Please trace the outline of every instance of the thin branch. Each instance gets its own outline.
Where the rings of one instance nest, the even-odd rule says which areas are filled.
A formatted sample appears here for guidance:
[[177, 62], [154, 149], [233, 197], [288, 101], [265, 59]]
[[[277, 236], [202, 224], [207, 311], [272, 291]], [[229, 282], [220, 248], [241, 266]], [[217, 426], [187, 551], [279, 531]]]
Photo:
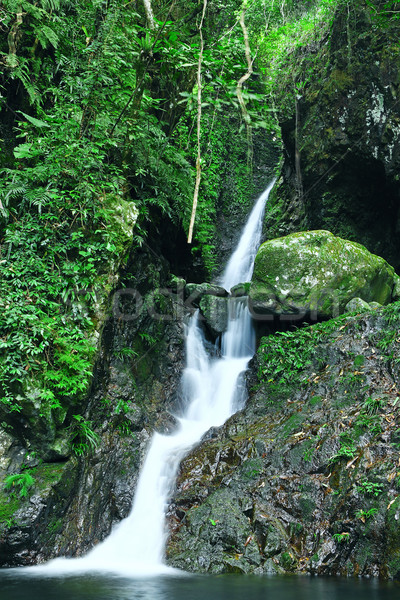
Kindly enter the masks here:
[[110, 137], [112, 137], [116, 127], [119, 123], [129, 106], [132, 101], [136, 95], [141, 89], [150, 63], [150, 58], [153, 50], [156, 44], [168, 21], [170, 15], [175, 5], [176, 0], [174, 0], [171, 5], [162, 27], [158, 30], [157, 35], [153, 43], [149, 53], [149, 57], [146, 62], [144, 70], [142, 75], [134, 90], [128, 99], [125, 105], [121, 111], [110, 132]]
[[203, 8], [201, 20], [199, 25], [200, 45], [197, 74], [197, 149], [196, 172], [196, 178], [191, 217], [189, 228], [187, 244], [191, 244], [192, 240], [194, 224], [198, 200], [199, 190], [201, 179], [201, 146], [200, 142], [201, 130], [202, 96], [202, 83], [201, 79], [202, 71], [202, 64], [204, 48], [204, 42], [202, 30], [207, 4], [207, 0], [203, 0]]

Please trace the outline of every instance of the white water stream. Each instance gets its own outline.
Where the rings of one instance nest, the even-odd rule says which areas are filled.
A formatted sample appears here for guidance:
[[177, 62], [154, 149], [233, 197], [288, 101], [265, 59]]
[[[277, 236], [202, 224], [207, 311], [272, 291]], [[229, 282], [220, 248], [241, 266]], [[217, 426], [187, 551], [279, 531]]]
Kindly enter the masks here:
[[[93, 570], [145, 576], [172, 571], [162, 562], [167, 533], [165, 525], [165, 511], [181, 460], [210, 427], [222, 425], [232, 414], [242, 407], [245, 399], [241, 392], [240, 378], [255, 350], [255, 340], [250, 315], [244, 298], [230, 298], [229, 303], [229, 321], [227, 330], [221, 338], [221, 358], [211, 358], [206, 352], [203, 334], [199, 326], [197, 313], [191, 318], [187, 330], [186, 348], [187, 364], [182, 377], [182, 389], [187, 409], [183, 417], [178, 419], [180, 426], [175, 434], [167, 436], [154, 433], [139, 479], [130, 515], [116, 526], [108, 538], [83, 557], [76, 559], [56, 559], [45, 565], [34, 568], [49, 575], [63, 572], [76, 573]], [[235, 284], [250, 281], [255, 257], [260, 242], [264, 207], [273, 183], [256, 202], [241, 236], [239, 243], [228, 264], [220, 284], [228, 290]]]

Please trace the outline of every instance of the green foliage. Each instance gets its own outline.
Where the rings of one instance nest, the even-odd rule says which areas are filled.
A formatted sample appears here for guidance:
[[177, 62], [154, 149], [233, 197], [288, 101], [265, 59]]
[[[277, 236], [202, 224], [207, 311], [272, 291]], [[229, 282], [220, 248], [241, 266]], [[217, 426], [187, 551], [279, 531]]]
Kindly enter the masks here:
[[372, 508], [367, 511], [362, 509], [358, 510], [355, 515], [356, 517], [357, 518], [364, 522], [364, 523], [378, 512], [378, 508]]
[[19, 474], [13, 474], [6, 476], [5, 481], [5, 489], [9, 491], [16, 495], [20, 498], [25, 498], [29, 495], [29, 490], [33, 487], [35, 482], [32, 476], [29, 471], [25, 471]]
[[339, 461], [343, 458], [347, 460], [349, 460], [355, 457], [357, 451], [356, 447], [352, 444], [348, 445], [349, 444], [344, 444], [339, 448], [338, 452], [331, 457], [330, 456], [329, 462], [332, 464]]
[[373, 415], [377, 413], [386, 404], [387, 400], [384, 398], [372, 396], [367, 398], [363, 405], [362, 412], [368, 415]]
[[[95, 333], [101, 308], [110, 289], [110, 272], [119, 265], [127, 248], [115, 223], [114, 205], [134, 199], [139, 217], [135, 238], [137, 244], [142, 243], [150, 224], [156, 227], [155, 211], [159, 220], [167, 218], [179, 223], [184, 217], [192, 182], [192, 167], [170, 140], [165, 125], [173, 112], [161, 104], [180, 92], [177, 76], [183, 62], [198, 49], [187, 45], [181, 53], [181, 42], [188, 30], [182, 27], [177, 38], [175, 23], [165, 22], [164, 34], [156, 39], [145, 29], [145, 18], [120, 0], [71, 3], [67, 0], [43, 0], [39, 2], [5, 0], [0, 9], [2, 27], [7, 33], [0, 42], [0, 59], [5, 66], [0, 75], [0, 88], [10, 100], [7, 106], [0, 104], [6, 117], [13, 117], [0, 167], [0, 409], [12, 424], [12, 412], [25, 410], [26, 402], [34, 402], [48, 428], [59, 427], [84, 402], [90, 383], [96, 348]], [[151, 88], [155, 81], [159, 82], [157, 95]]]
[[72, 450], [77, 456], [81, 456], [96, 449], [100, 442], [100, 437], [93, 429], [92, 422], [84, 419], [83, 415], [72, 415], [75, 420], [73, 427], [74, 434], [72, 438]]
[[362, 355], [357, 355], [354, 360], [354, 366], [357, 368], [362, 368], [364, 365], [365, 361], [365, 357]]
[[142, 341], [144, 342], [147, 347], [151, 347], [155, 345], [157, 342], [156, 338], [150, 334], [145, 332], [139, 332], [139, 336]]
[[312, 342], [313, 336], [312, 330], [308, 328], [303, 330], [299, 330], [295, 332], [281, 332], [263, 339], [261, 344], [259, 353], [261, 366], [260, 367], [259, 377], [281, 384], [291, 381], [293, 377], [311, 365], [311, 361], [313, 354]]
[[[263, 65], [267, 91], [273, 102], [279, 102], [279, 111], [284, 114], [293, 112], [296, 97], [301, 97], [307, 84], [315, 78], [318, 68], [315, 55], [304, 53], [303, 49], [311, 45], [317, 46], [329, 30], [336, 10], [339, 5], [343, 4], [343, 0], [317, 0], [305, 3], [284, 3], [285, 9], [281, 10], [279, 4], [271, 1], [266, 2], [268, 14], [264, 29], [258, 35], [258, 41], [260, 48], [260, 61]], [[296, 60], [296, 55], [301, 55], [301, 60]], [[287, 67], [290, 60], [290, 68]]]
[[333, 534], [333, 538], [334, 538], [336, 542], [341, 543], [346, 543], [350, 541], [350, 533], [348, 532], [343, 532], [341, 533], [337, 533]]
[[315, 354], [316, 344], [329, 340], [330, 334], [339, 328], [341, 323], [346, 321], [346, 317], [342, 316], [327, 322], [288, 332], [281, 332], [262, 338], [258, 351], [259, 365], [259, 377], [264, 381], [278, 385], [286, 384], [292, 382], [294, 378], [298, 379], [302, 372], [312, 365]]
[[383, 491], [384, 487], [383, 484], [369, 481], [365, 480], [358, 486], [357, 487], [357, 491], [367, 495], [372, 495], [376, 497], [380, 495]]
[[382, 432], [382, 428], [381, 421], [380, 417], [376, 415], [370, 416], [361, 411], [360, 414], [355, 421], [354, 425], [355, 435], [361, 434], [367, 431], [374, 436], [378, 435]]
[[114, 351], [114, 356], [120, 360], [131, 359], [138, 357], [138, 353], [131, 348], [127, 347], [125, 347], [118, 350]]
[[365, 4], [370, 10], [373, 20], [373, 22], [382, 27], [388, 26], [388, 21], [394, 21], [400, 19], [400, 0], [365, 0]]

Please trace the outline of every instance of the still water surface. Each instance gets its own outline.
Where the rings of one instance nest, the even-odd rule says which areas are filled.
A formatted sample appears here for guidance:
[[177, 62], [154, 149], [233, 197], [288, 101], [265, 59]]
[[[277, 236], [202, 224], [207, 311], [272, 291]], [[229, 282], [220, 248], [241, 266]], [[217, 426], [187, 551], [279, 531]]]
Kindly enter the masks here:
[[356, 600], [393, 600], [400, 599], [400, 584], [371, 581], [330, 578], [291, 577], [204, 576], [194, 576], [139, 578], [133, 579], [107, 575], [88, 574], [84, 576], [47, 577], [25, 575], [19, 570], [9, 569], [0, 572], [0, 600], [7, 600]]

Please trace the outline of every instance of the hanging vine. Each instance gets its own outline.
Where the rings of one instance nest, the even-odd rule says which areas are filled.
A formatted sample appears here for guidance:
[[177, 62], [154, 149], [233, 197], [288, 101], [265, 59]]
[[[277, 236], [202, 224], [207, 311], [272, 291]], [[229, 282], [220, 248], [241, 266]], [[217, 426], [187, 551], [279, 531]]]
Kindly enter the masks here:
[[247, 72], [238, 80], [236, 88], [236, 93], [242, 113], [246, 128], [248, 147], [248, 164], [251, 165], [252, 161], [253, 153], [252, 132], [250, 114], [249, 116], [243, 96], [243, 84], [249, 79], [253, 73], [253, 62], [251, 57], [251, 53], [247, 28], [245, 22], [245, 14], [247, 3], [245, 0], [242, 9], [239, 21], [243, 32], [245, 48], [245, 53], [247, 65]]
[[187, 242], [189, 244], [192, 242], [193, 232], [198, 200], [199, 191], [201, 179], [201, 124], [202, 102], [202, 65], [204, 49], [204, 41], [202, 29], [207, 5], [207, 0], [203, 0], [203, 6], [202, 15], [199, 26], [200, 46], [197, 73], [197, 148], [196, 171], [196, 177], [192, 209]]

